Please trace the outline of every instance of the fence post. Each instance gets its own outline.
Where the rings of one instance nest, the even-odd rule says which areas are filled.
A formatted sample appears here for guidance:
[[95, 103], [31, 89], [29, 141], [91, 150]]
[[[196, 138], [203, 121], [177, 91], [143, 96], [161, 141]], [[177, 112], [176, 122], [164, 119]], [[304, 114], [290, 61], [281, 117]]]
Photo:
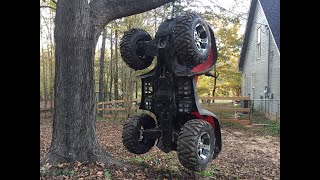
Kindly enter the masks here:
[[105, 107], [105, 103], [103, 101], [102, 108], [102, 116], [103, 118], [105, 113], [104, 112]]
[[248, 102], [248, 108], [250, 109], [248, 114], [250, 123], [250, 126], [252, 124], [250, 116], [251, 116], [251, 105], [250, 101], [252, 100], [247, 100]]
[[278, 107], [277, 114], [278, 112], [277, 117], [277, 121], [279, 124], [280, 120], [280, 102], [281, 101], [277, 100], [278, 104]]
[[253, 124], [251, 116], [252, 110], [251, 106], [252, 102], [251, 104], [251, 100], [252, 99], [248, 100], [248, 108], [250, 109], [249, 113], [249, 117], [250, 125], [252, 125]]

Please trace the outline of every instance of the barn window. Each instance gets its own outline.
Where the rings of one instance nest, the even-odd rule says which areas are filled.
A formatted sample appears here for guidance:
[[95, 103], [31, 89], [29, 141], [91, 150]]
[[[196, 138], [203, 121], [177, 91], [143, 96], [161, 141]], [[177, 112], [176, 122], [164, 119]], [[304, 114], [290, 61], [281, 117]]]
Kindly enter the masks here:
[[261, 30], [260, 26], [257, 30], [257, 60], [260, 60], [261, 58]]

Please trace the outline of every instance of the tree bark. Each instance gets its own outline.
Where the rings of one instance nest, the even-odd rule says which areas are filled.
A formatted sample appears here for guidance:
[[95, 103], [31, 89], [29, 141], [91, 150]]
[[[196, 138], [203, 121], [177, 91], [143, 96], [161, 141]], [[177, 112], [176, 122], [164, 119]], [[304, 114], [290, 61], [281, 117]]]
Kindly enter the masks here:
[[[104, 71], [105, 49], [106, 34], [106, 30], [104, 28], [102, 36], [102, 43], [100, 55], [100, 67], [99, 84], [99, 98], [98, 96], [99, 102], [103, 102], [103, 97], [104, 93], [103, 95], [104, 79]], [[103, 111], [100, 111], [99, 115], [102, 117], [102, 115]]]
[[57, 4], [57, 12], [55, 20], [56, 65], [55, 82], [55, 106], [53, 118], [53, 133], [51, 145], [48, 153], [42, 161], [44, 163], [66, 162], [85, 161], [93, 162], [97, 160], [101, 160], [109, 163], [113, 162], [99, 144], [96, 135], [95, 122], [95, 110], [93, 68], [94, 52], [97, 40], [96, 31], [90, 19], [89, 6], [86, 1], [67, 1], [59, 0]]
[[95, 120], [96, 112], [94, 94], [94, 61], [95, 49], [99, 35], [107, 23], [114, 19], [149, 10], [170, 1], [171, 0], [152, 0], [148, 1], [136, 0], [123, 0], [119, 1], [111, 0], [92, 0], [89, 5], [88, 0], [59, 0], [57, 3], [54, 34], [56, 47], [55, 56], [55, 73], [54, 98], [53, 131], [51, 145], [47, 154], [40, 162], [40, 165], [57, 163], [72, 162], [78, 161], [83, 162], [94, 162], [96, 161], [105, 162], [107, 166], [116, 165], [116, 167], [124, 167], [121, 163], [112, 159], [110, 155], [101, 147], [96, 136]]

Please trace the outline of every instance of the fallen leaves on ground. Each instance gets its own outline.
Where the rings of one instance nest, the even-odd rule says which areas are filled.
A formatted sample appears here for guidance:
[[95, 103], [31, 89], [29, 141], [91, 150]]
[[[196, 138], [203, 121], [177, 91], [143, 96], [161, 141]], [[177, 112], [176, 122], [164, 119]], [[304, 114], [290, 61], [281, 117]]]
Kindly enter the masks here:
[[[76, 179], [82, 180], [93, 179], [178, 179], [259, 179], [267, 180], [272, 179], [280, 179], [280, 146], [279, 137], [261, 135], [256, 133], [252, 127], [238, 129], [227, 127], [222, 127], [222, 138], [223, 146], [220, 155], [214, 160], [210, 162], [206, 170], [202, 172], [193, 172], [186, 169], [179, 163], [176, 152], [165, 153], [155, 147], [149, 152], [143, 155], [136, 155], [127, 151], [122, 144], [121, 136], [122, 132], [122, 122], [97, 121], [97, 135], [103, 148], [118, 160], [134, 165], [137, 169], [133, 172], [123, 169], [107, 168], [104, 163], [82, 163], [78, 162], [55, 165], [46, 165], [40, 168], [40, 179], [65, 179], [69, 180]], [[47, 151], [50, 145], [52, 133], [52, 116], [48, 118], [41, 118], [40, 127], [40, 159], [42, 159]]]

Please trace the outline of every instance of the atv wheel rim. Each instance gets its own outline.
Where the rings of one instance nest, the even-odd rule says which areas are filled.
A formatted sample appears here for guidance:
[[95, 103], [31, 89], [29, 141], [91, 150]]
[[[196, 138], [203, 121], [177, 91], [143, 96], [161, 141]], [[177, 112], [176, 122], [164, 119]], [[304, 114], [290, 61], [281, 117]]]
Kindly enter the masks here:
[[195, 26], [194, 35], [194, 41], [196, 46], [199, 52], [200, 51], [202, 53], [206, 52], [208, 48], [208, 35], [205, 28], [203, 24], [199, 23]]
[[198, 155], [201, 161], [202, 160], [207, 160], [209, 158], [210, 154], [210, 137], [208, 133], [206, 132], [205, 132], [201, 134], [198, 140]]

